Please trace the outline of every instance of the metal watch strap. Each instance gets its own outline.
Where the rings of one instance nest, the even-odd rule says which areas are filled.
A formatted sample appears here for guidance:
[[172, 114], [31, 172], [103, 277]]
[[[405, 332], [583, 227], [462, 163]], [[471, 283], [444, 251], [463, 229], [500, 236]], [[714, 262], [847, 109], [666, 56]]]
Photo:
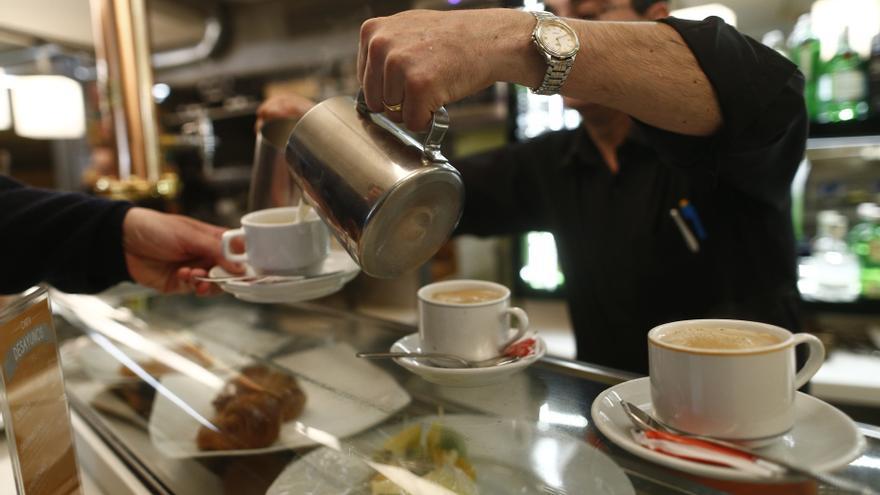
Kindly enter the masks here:
[[548, 66], [543, 80], [540, 86], [532, 89], [533, 93], [539, 95], [553, 95], [558, 94], [573, 65], [573, 59], [569, 59], [561, 60], [550, 57], [548, 61]]
[[[547, 68], [543, 79], [540, 85], [536, 88], [532, 88], [533, 94], [540, 95], [553, 95], [558, 94], [563, 84], [570, 72], [574, 61], [574, 57], [563, 59], [556, 58], [549, 54], [545, 53]], [[542, 11], [531, 11], [538, 23], [544, 20], [554, 19], [556, 16], [548, 12]]]
[[534, 17], [540, 21], [541, 20], [545, 20], [552, 19], [556, 17], [555, 15], [549, 12], [543, 11], [530, 11]]

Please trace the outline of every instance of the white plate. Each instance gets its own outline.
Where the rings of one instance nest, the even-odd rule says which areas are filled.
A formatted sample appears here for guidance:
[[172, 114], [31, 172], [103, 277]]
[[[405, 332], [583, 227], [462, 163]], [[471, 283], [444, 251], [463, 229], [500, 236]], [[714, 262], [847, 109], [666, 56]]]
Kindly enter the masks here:
[[[865, 440], [851, 419], [834, 407], [812, 396], [798, 392], [795, 401], [795, 424], [792, 430], [773, 444], [763, 447], [759, 451], [801, 467], [818, 471], [831, 471], [845, 466], [862, 454], [866, 446]], [[620, 399], [629, 401], [648, 412], [653, 413], [650, 395], [650, 378], [646, 377], [621, 383], [602, 392], [593, 402], [591, 414], [597, 428], [614, 443], [633, 454], [665, 466], [701, 476], [731, 480], [756, 481], [753, 476], [736, 470], [689, 461], [656, 452], [642, 446], [635, 442], [631, 435], [632, 426], [619, 404]]]
[[[406, 358], [396, 358], [395, 362], [410, 371], [420, 376], [427, 381], [441, 385], [464, 387], [475, 387], [499, 383], [505, 380], [511, 375], [524, 369], [542, 357], [546, 351], [546, 347], [541, 337], [534, 337], [536, 341], [536, 348], [534, 353], [530, 355], [512, 363], [483, 368], [447, 368], [432, 366], [424, 360], [417, 360]], [[422, 349], [419, 333], [414, 333], [400, 339], [391, 346], [391, 352], [400, 352], [417, 353], [426, 352]]]
[[[76, 350], [76, 356], [83, 371], [93, 379], [105, 384], [127, 383], [142, 380], [138, 377], [121, 375], [120, 370], [122, 365], [118, 358], [114, 356], [90, 339], [87, 344]], [[198, 345], [215, 363], [208, 369], [223, 369], [240, 367], [251, 360], [225, 346], [207, 340], [203, 341], [192, 337], [187, 334], [177, 334], [173, 337], [157, 340], [172, 349], [178, 343], [186, 343]], [[117, 343], [118, 349], [137, 363], [144, 364], [152, 359], [150, 355], [139, 350]]]
[[200, 425], [198, 418], [212, 419], [215, 411], [211, 403], [222, 386], [222, 382], [209, 384], [191, 377], [179, 374], [167, 375], [160, 380], [167, 393], [157, 393], [150, 418], [149, 431], [152, 442], [161, 453], [172, 458], [204, 457], [230, 455], [250, 455], [322, 444], [327, 439], [343, 438], [360, 432], [388, 418], [410, 402], [410, 396], [391, 377], [374, 365], [355, 357], [355, 349], [343, 343], [292, 354], [276, 359], [275, 363], [294, 372], [306, 396], [305, 409], [300, 417], [283, 425], [278, 441], [269, 447], [258, 449], [223, 451], [199, 451], [195, 441]]
[[[251, 284], [244, 282], [227, 282], [217, 284], [225, 291], [242, 300], [259, 303], [291, 303], [312, 300], [332, 294], [338, 291], [358, 274], [360, 270], [358, 266], [344, 250], [331, 250], [330, 254], [320, 267], [309, 275], [316, 278], [269, 284]], [[224, 277], [233, 275], [219, 266], [215, 266], [209, 272], [209, 277]], [[248, 273], [253, 273], [250, 268], [246, 266]]]
[[[469, 457], [476, 470], [477, 482], [481, 495], [538, 494], [560, 493], [602, 495], [633, 495], [635, 491], [624, 472], [606, 455], [581, 440], [532, 422], [487, 416], [452, 415], [419, 418], [405, 425], [397, 424], [380, 428], [352, 440], [339, 451], [326, 447], [315, 450], [290, 464], [269, 488], [266, 495], [357, 495], [370, 493], [369, 480], [376, 473], [361, 457], [347, 453], [355, 451], [368, 456], [380, 449], [385, 440], [415, 422], [428, 426], [437, 421], [464, 436]], [[420, 493], [441, 493], [437, 489]]]

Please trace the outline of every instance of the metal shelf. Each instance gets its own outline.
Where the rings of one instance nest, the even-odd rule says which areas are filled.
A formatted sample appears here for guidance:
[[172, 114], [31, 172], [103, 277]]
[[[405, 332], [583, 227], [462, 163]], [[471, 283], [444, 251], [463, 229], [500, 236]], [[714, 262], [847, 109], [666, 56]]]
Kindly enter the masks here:
[[880, 146], [880, 134], [877, 135], [853, 136], [827, 137], [819, 137], [807, 139], [807, 150], [827, 149], [872, 146]]
[[844, 122], [830, 123], [811, 123], [809, 133], [810, 138], [840, 138], [870, 136], [876, 136], [880, 135], [880, 115], [874, 115], [864, 120], [856, 120]]
[[854, 315], [880, 315], [880, 300], [860, 298], [852, 302], [841, 302], [837, 303], [816, 301], [801, 300], [801, 304], [803, 309], [808, 312], [815, 313], [830, 313]]

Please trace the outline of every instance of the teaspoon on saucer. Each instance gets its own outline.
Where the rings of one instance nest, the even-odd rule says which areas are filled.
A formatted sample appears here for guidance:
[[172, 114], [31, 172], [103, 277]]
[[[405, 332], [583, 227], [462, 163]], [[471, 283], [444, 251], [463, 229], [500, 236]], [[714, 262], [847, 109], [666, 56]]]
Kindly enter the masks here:
[[687, 433], [667, 425], [661, 422], [634, 404], [624, 400], [618, 400], [621, 407], [635, 427], [644, 430], [653, 430], [670, 433], [694, 439], [731, 450], [746, 455], [777, 467], [784, 473], [798, 475], [816, 480], [851, 493], [863, 495], [879, 495], [876, 491], [858, 482], [840, 477], [834, 474], [825, 473], [803, 467], [797, 466], [785, 461], [741, 445], [704, 436]]
[[312, 276], [305, 276], [301, 275], [295, 276], [271, 275], [254, 275], [236, 276], [214, 277], [194, 277], [195, 280], [216, 283], [239, 282], [244, 282], [253, 285], [263, 285], [295, 281], [308, 280], [334, 276], [342, 272], [337, 270], [332, 272], [323, 273]]
[[194, 277], [195, 280], [214, 283], [237, 282], [264, 283], [272, 283], [282, 281], [289, 281], [306, 279], [304, 276], [272, 276], [249, 275], [245, 276], [236, 276], [214, 277]]
[[428, 359], [437, 362], [455, 363], [457, 365], [452, 367], [478, 368], [498, 366], [518, 361], [521, 357], [504, 355], [478, 361], [471, 361], [454, 355], [441, 353], [418, 353], [396, 352], [360, 352], [355, 355], [360, 358], [371, 359], [399, 358], [420, 359]]

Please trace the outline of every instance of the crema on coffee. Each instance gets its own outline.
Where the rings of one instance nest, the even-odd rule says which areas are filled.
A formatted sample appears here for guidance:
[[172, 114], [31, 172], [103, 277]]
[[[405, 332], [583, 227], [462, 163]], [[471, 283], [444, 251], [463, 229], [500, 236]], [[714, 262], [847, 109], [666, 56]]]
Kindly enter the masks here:
[[783, 341], [781, 337], [774, 334], [752, 330], [739, 328], [711, 327], [704, 328], [698, 327], [685, 327], [671, 330], [658, 338], [661, 343], [681, 347], [705, 350], [744, 350], [755, 349], [772, 346]]
[[449, 291], [437, 292], [431, 295], [429, 299], [439, 302], [462, 304], [474, 304], [498, 300], [504, 297], [504, 293], [498, 290], [486, 289], [461, 289]]

